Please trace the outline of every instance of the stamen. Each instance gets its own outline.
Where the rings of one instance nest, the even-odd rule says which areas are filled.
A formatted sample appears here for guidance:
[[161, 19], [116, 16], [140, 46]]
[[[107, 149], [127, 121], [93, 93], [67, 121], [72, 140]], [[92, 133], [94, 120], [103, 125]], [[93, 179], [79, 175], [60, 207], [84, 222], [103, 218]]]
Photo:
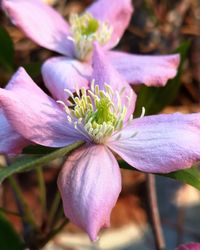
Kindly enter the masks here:
[[72, 124], [72, 119], [68, 114], [67, 118], [70, 124], [71, 122]]
[[74, 106], [74, 105], [68, 98], [67, 102], [68, 106]]
[[67, 39], [75, 43], [75, 39], [74, 41], [73, 37], [69, 36], [67, 36]]
[[91, 82], [91, 91], [94, 92], [95, 83], [95, 79], [94, 78]]
[[145, 115], [145, 107], [142, 107], [142, 111], [140, 117], [141, 118], [143, 118]]
[[97, 143], [104, 143], [115, 131], [119, 131], [123, 127], [124, 121], [126, 115], [127, 109], [122, 103], [120, 93], [116, 91], [114, 92], [111, 86], [105, 83], [105, 90], [100, 90], [99, 85], [95, 85], [93, 80], [91, 84], [91, 89], [87, 90], [84, 88], [82, 88], [78, 91], [76, 91], [77, 96], [74, 96], [70, 90], [65, 89], [65, 91], [71, 98], [73, 102], [69, 101], [66, 102], [71, 105], [69, 107], [62, 101], [58, 101], [58, 103], [62, 104], [67, 114], [67, 119], [70, 124], [73, 124], [74, 128], [91, 140]]
[[63, 101], [59, 100], [55, 101], [59, 104], [63, 105], [66, 112], [68, 115], [70, 112], [70, 111], [68, 107]]
[[78, 84], [76, 82], [75, 87], [76, 93], [79, 98], [80, 98], [80, 92]]
[[110, 85], [109, 85], [105, 83], [104, 85], [105, 85], [106, 92], [107, 92], [113, 96], [113, 91]]
[[87, 59], [88, 55], [91, 54], [93, 47], [93, 42], [96, 41], [101, 45], [103, 46], [104, 45], [110, 40], [113, 29], [107, 23], [96, 20], [91, 14], [87, 13], [83, 14], [84, 15], [79, 16], [76, 14], [72, 14], [69, 19], [70, 24], [71, 32], [72, 35], [67, 37], [67, 39], [73, 41], [75, 48], [76, 55], [80, 60], [84, 60]]
[[74, 101], [74, 96], [72, 92], [68, 89], [64, 89], [64, 90]]
[[128, 124], [129, 123], [133, 120], [133, 114], [131, 114], [128, 120]]
[[97, 96], [99, 95], [99, 86], [97, 84], [95, 87], [95, 91], [94, 91]]

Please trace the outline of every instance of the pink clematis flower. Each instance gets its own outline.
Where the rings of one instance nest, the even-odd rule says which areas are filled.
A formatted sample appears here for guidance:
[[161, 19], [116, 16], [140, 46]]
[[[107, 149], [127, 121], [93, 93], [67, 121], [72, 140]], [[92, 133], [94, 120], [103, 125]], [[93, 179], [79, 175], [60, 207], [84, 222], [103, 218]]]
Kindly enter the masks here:
[[167, 115], [157, 115], [133, 119], [132, 115], [134, 108], [134, 94], [130, 87], [117, 71], [108, 62], [97, 46], [94, 51], [93, 60], [93, 67], [92, 80], [87, 84], [91, 87], [87, 90], [84, 86], [76, 90], [75, 96], [70, 90], [65, 90], [67, 96], [71, 96], [70, 100], [61, 100], [57, 102], [43, 92], [30, 78], [23, 68], [19, 69], [8, 83], [12, 88], [0, 89], [0, 104], [8, 120], [16, 132], [31, 142], [51, 147], [63, 147], [82, 139], [86, 143], [70, 155], [59, 175], [58, 186], [62, 197], [65, 215], [74, 223], [86, 231], [92, 241], [96, 240], [99, 230], [103, 227], [108, 227], [110, 222], [110, 213], [118, 198], [121, 188], [121, 177], [118, 163], [114, 155], [118, 154], [132, 166], [142, 171], [154, 173], [165, 173], [189, 167], [200, 160], [200, 113], [186, 115], [178, 113]]
[[23, 148], [29, 144], [29, 142], [25, 139], [18, 133], [13, 129], [9, 122], [4, 114], [3, 109], [0, 108], [0, 139], [1, 137], [0, 144], [0, 154], [16, 154], [20, 153]]
[[[27, 140], [13, 129], [13, 128], [6, 117], [2, 108], [0, 106], [0, 154], [16, 154], [21, 153], [22, 149], [29, 144], [31, 143]], [[6, 87], [7, 90], [12, 89], [11, 83], [10, 85], [9, 83]]]
[[72, 14], [69, 19], [69, 23], [64, 20], [60, 14], [51, 7], [39, 0], [2, 0], [2, 6], [5, 11], [10, 17], [13, 23], [21, 29], [33, 41], [46, 48], [58, 52], [64, 56], [53, 57], [47, 60], [42, 67], [42, 73], [45, 84], [54, 97], [58, 99], [62, 99], [64, 95], [57, 95], [57, 89], [62, 89], [67, 88], [74, 92], [76, 88], [75, 84], [79, 86], [87, 86], [87, 82], [84, 77], [91, 74], [91, 57], [93, 49], [93, 42], [98, 42], [108, 59], [130, 84], [139, 84], [143, 83], [149, 86], [164, 86], [169, 78], [173, 78], [176, 74], [179, 61], [179, 55], [147, 56], [132, 55], [124, 52], [117, 52], [110, 50], [117, 44], [128, 25], [133, 11], [131, 4], [131, 0], [108, 0], [98, 0], [88, 7], [82, 15]]
[[200, 250], [200, 243], [191, 242], [191, 243], [184, 244], [179, 246], [176, 250]]

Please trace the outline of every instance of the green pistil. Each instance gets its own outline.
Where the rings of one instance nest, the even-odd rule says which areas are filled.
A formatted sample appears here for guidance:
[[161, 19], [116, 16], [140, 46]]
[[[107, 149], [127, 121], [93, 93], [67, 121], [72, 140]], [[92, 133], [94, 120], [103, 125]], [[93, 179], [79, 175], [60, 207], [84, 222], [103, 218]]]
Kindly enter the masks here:
[[[91, 17], [91, 18], [86, 21], [88, 22], [82, 22], [80, 29], [81, 34], [86, 36], [90, 36], [91, 35], [97, 31], [99, 27], [99, 24], [97, 20]], [[80, 18], [80, 22], [81, 24], [81, 19], [83, 18]]]
[[75, 47], [76, 57], [81, 60], [86, 60], [87, 58], [90, 54], [92, 50], [94, 41], [98, 41], [100, 45], [104, 45], [110, 40], [112, 32], [112, 28], [104, 22], [101, 22], [95, 19], [91, 14], [87, 13], [84, 14], [80, 16], [76, 14], [72, 14], [69, 19], [71, 32], [71, 39], [74, 43]]
[[105, 97], [105, 98], [99, 100], [96, 104], [96, 112], [94, 114], [94, 121], [98, 124], [103, 124], [104, 122], [114, 124], [112, 123], [116, 120], [113, 114], [110, 110], [110, 109], [112, 105], [109, 99]]
[[[117, 105], [114, 105], [113, 100], [114, 96], [114, 92], [111, 87], [105, 84], [105, 90], [99, 90], [99, 86], [97, 85], [94, 86], [94, 82], [93, 82], [90, 90], [87, 90], [84, 88], [77, 92], [76, 98], [70, 91], [66, 90], [74, 103], [71, 107], [67, 107], [62, 101], [57, 101], [63, 105], [68, 116], [67, 117], [69, 122], [74, 124], [74, 127], [80, 131], [81, 133], [85, 133], [92, 139], [97, 143], [104, 143], [108, 137], [112, 135], [114, 131], [120, 130], [123, 126], [124, 119], [126, 114], [126, 107], [121, 104], [121, 101], [118, 100]], [[117, 99], [121, 96], [116, 92]]]

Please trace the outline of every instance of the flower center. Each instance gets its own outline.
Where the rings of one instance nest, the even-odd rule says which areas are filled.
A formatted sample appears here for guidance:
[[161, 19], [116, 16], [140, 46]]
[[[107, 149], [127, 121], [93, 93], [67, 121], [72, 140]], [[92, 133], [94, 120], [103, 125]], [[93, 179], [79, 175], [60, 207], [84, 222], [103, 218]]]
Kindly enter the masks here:
[[87, 13], [84, 14], [79, 16], [80, 15], [74, 14], [70, 15], [69, 21], [72, 35], [72, 37], [67, 37], [70, 39], [74, 42], [75, 48], [76, 57], [81, 60], [86, 60], [92, 51], [93, 46], [93, 42], [95, 41], [99, 42], [100, 45], [104, 45], [110, 40], [112, 32], [112, 28], [107, 24], [104, 22], [100, 22], [94, 18], [91, 14]]
[[[115, 93], [109, 85], [105, 84], [105, 90], [99, 90], [99, 85], [94, 85], [94, 80], [91, 85], [91, 89], [89, 90], [82, 88], [76, 91], [77, 97], [68, 90], [64, 90], [71, 96], [72, 102], [68, 100], [68, 107], [63, 101], [56, 101], [62, 104], [67, 114], [68, 121], [73, 124], [75, 128], [95, 142], [98, 143], [103, 143], [110, 136], [116, 131], [120, 130], [123, 126], [125, 116], [127, 110], [125, 106], [121, 104], [121, 99], [120, 95], [116, 90]], [[114, 105], [113, 100], [115, 103]]]

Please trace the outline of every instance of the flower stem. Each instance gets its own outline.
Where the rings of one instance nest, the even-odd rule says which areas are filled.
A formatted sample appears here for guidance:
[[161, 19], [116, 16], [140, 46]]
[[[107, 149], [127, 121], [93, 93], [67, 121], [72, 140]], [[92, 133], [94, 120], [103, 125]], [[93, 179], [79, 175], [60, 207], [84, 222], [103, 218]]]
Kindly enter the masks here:
[[59, 192], [57, 191], [51, 206], [50, 211], [48, 217], [48, 223], [50, 228], [53, 224], [53, 221], [55, 217], [55, 215], [58, 209], [60, 202], [61, 198]]
[[152, 225], [153, 232], [155, 241], [156, 249], [159, 250], [164, 250], [165, 248], [165, 241], [163, 235], [162, 228], [160, 220], [159, 212], [158, 207], [157, 198], [155, 184], [155, 176], [152, 174], [148, 174], [146, 175], [147, 185], [147, 192], [149, 201], [150, 213], [150, 217]]
[[44, 178], [43, 171], [41, 167], [37, 167], [39, 168], [36, 168], [36, 172], [38, 181], [38, 185], [39, 189], [40, 200], [43, 212], [43, 215], [46, 215], [46, 188]]
[[45, 238], [41, 239], [40, 246], [41, 247], [42, 247], [48, 243], [46, 242], [48, 242], [57, 234], [63, 229], [65, 225], [69, 222], [68, 219], [65, 218], [63, 222], [56, 228], [51, 231]]
[[11, 186], [14, 191], [18, 201], [20, 205], [20, 207], [24, 216], [22, 217], [26, 223], [30, 224], [32, 227], [36, 229], [37, 227], [35, 223], [35, 220], [31, 211], [28, 206], [28, 205], [25, 200], [21, 189], [19, 185], [13, 176], [10, 176], [8, 179]]

